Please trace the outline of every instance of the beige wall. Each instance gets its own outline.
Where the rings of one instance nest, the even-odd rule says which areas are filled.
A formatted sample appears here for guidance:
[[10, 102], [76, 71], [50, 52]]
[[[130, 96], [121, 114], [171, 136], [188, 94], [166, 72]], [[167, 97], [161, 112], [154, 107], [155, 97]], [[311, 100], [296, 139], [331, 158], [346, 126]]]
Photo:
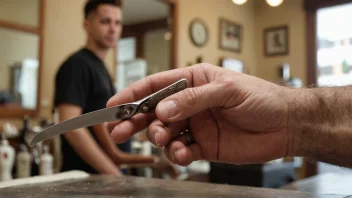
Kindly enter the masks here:
[[[284, 62], [290, 64], [291, 71], [291, 75], [302, 79], [304, 85], [306, 85], [306, 63], [305, 20], [305, 16], [303, 8], [303, 0], [286, 0], [278, 7], [271, 7], [264, 2], [266, 1], [256, 1], [255, 10], [256, 40], [256, 50], [257, 72], [258, 76], [267, 80], [277, 80], [277, 69], [278, 65]], [[285, 56], [269, 57], [264, 56], [264, 47], [263, 32], [265, 28], [279, 25], [288, 25], [289, 29], [289, 55]]]
[[[203, 62], [219, 65], [219, 61], [221, 57], [229, 57], [236, 58], [243, 61], [246, 67], [250, 67], [250, 73], [255, 75], [256, 63], [255, 56], [254, 54], [256, 45], [255, 40], [255, 24], [254, 5], [254, 1], [252, 0], [241, 6], [233, 4], [231, 0], [179, 0], [179, 31], [178, 29], [179, 39], [178, 45], [179, 63], [180, 67], [186, 66], [189, 61], [194, 63], [197, 56], [201, 55], [203, 58]], [[231, 52], [219, 49], [218, 39], [219, 37], [219, 22], [220, 16], [238, 23], [243, 26], [243, 34], [242, 53], [237, 53]], [[209, 34], [209, 40], [205, 47], [198, 48], [193, 45], [190, 39], [188, 30], [190, 22], [196, 17], [204, 20], [208, 28]]]
[[[86, 39], [83, 27], [83, 13], [82, 13], [85, 0], [61, 0], [59, 1], [49, 0], [46, 5], [45, 14], [44, 49], [42, 69], [41, 88], [42, 89], [41, 96], [41, 100], [47, 101], [50, 104], [47, 107], [43, 106], [40, 111], [40, 115], [49, 117], [52, 105], [55, 75], [58, 68], [65, 58], [78, 49], [83, 46]], [[106, 59], [110, 72], [112, 73], [114, 62], [112, 49], [111, 52]]]

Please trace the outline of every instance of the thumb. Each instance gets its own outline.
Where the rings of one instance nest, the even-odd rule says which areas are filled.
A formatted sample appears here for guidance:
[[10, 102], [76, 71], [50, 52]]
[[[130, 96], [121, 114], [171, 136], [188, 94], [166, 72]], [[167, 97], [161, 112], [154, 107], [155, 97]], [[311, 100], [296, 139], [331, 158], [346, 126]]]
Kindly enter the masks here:
[[159, 103], [156, 108], [156, 114], [158, 118], [162, 121], [169, 122], [173, 122], [183, 120], [197, 113], [212, 107], [220, 106], [224, 98], [225, 90], [213, 82], [213, 83], [206, 84], [198, 87], [188, 88], [173, 95], [166, 98]]

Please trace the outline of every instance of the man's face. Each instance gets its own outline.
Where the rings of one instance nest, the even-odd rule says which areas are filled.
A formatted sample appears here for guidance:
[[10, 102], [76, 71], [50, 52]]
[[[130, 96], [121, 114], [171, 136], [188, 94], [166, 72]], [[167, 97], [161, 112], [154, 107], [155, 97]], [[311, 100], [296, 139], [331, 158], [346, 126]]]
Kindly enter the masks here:
[[121, 21], [121, 8], [112, 5], [104, 4], [97, 8], [96, 12], [92, 13], [88, 17], [85, 21], [85, 28], [89, 36], [99, 47], [104, 48], [109, 48], [114, 47], [117, 43], [118, 39], [120, 38], [122, 26]]

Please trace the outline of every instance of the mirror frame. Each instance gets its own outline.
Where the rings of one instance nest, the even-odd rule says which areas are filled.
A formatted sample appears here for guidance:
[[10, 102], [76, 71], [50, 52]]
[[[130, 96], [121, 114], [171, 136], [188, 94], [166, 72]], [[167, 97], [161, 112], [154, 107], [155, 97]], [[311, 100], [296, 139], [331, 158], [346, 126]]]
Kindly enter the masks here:
[[36, 116], [39, 112], [40, 105], [41, 85], [41, 76], [43, 56], [43, 46], [44, 24], [45, 4], [46, 0], [39, 0], [39, 13], [38, 11], [39, 18], [39, 22], [37, 27], [35, 27], [28, 25], [23, 24], [16, 22], [12, 22], [4, 20], [0, 20], [0, 27], [2, 28], [6, 28], [23, 32], [30, 33], [38, 35], [39, 39], [38, 59], [39, 65], [38, 71], [37, 92], [37, 102], [36, 109], [33, 110], [29, 109], [20, 108], [12, 107], [7, 108], [5, 107], [0, 107], [0, 118], [21, 118], [26, 115], [32, 116]]

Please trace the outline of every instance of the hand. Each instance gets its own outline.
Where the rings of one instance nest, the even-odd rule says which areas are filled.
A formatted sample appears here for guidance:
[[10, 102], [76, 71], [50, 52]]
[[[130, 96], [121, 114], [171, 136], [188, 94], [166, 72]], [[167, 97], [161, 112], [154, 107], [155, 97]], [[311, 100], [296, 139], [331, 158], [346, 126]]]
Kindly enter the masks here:
[[[129, 120], [109, 124], [113, 140], [118, 143], [124, 142], [134, 134], [148, 126], [148, 137], [151, 142], [160, 147], [165, 146], [165, 155], [173, 163], [186, 166], [196, 160], [217, 161], [236, 164], [261, 163], [291, 155], [294, 151], [292, 133], [288, 128], [288, 119], [289, 103], [294, 94], [292, 89], [287, 88], [244, 74], [238, 73], [215, 66], [206, 64], [201, 64], [190, 67], [163, 72], [149, 76], [133, 84], [113, 97], [108, 102], [108, 107], [138, 100], [161, 89], [182, 78], [187, 78], [190, 87], [165, 99], [158, 104], [154, 113], [137, 115]], [[188, 146], [187, 138], [180, 133], [188, 129], [196, 142]]]

